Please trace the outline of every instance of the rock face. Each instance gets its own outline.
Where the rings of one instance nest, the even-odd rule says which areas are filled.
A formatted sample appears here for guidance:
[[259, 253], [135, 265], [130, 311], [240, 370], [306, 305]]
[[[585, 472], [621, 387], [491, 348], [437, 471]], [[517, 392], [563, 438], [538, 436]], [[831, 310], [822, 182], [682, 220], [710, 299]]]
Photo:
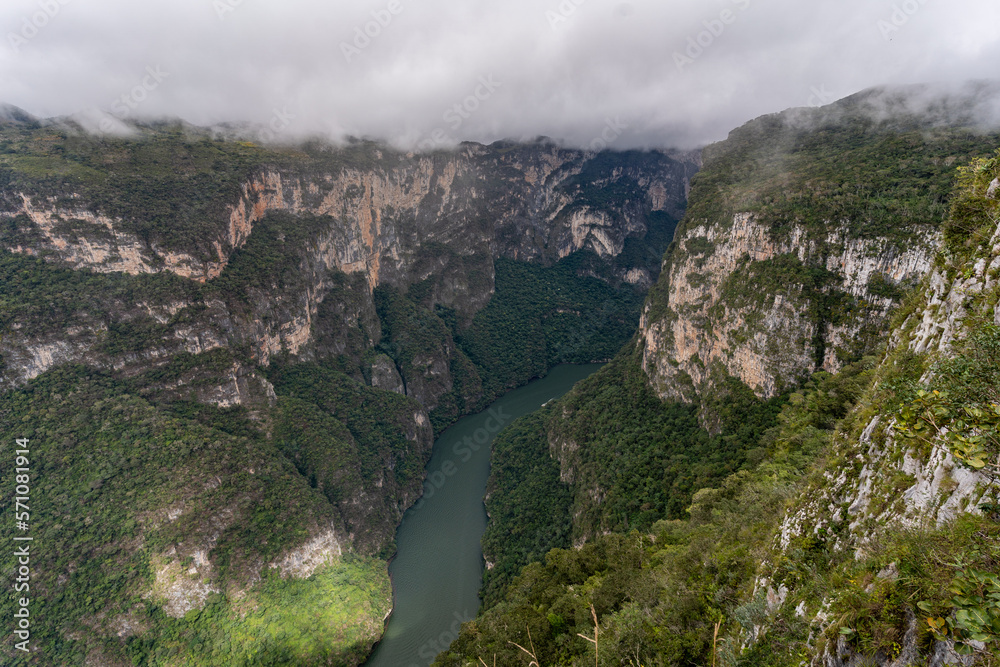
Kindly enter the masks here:
[[304, 579], [313, 575], [320, 566], [340, 559], [343, 551], [335, 531], [331, 529], [319, 535], [304, 545], [293, 551], [284, 555], [280, 562], [272, 563], [270, 567], [274, 569], [278, 569], [282, 576]]
[[[806, 525], [818, 527], [827, 506], [845, 506], [850, 519], [851, 540], [861, 546], [874, 527], [898, 523], [905, 525], [946, 524], [962, 512], [974, 510], [991, 486], [988, 476], [960, 465], [943, 445], [919, 454], [892, 429], [894, 415], [880, 413], [868, 418], [858, 440], [841, 443], [848, 455], [861, 463], [858, 472], [827, 473], [827, 484], [823, 494], [788, 517], [782, 529], [782, 544], [786, 546], [793, 535], [800, 534]], [[973, 258], [958, 265], [945, 261], [938, 264], [924, 282], [920, 303], [893, 334], [886, 360], [901, 354], [923, 355], [929, 362], [950, 356], [955, 341], [965, 338], [979, 318], [1000, 323], [1000, 309], [996, 309], [995, 298], [1000, 286], [1000, 232], [999, 226], [990, 243]], [[894, 480], [909, 480], [901, 490]], [[933, 379], [929, 371], [924, 378]]]
[[663, 399], [694, 402], [713, 394], [726, 375], [739, 379], [763, 398], [772, 397], [817, 370], [835, 371], [879, 347], [887, 329], [889, 312], [907, 290], [927, 274], [941, 237], [939, 229], [948, 212], [944, 199], [953, 186], [955, 166], [993, 151], [997, 134], [981, 133], [974, 151], [963, 139], [975, 124], [975, 114], [992, 104], [1000, 92], [993, 86], [968, 86], [961, 96], [942, 97], [939, 104], [926, 107], [931, 92], [918, 88], [874, 89], [817, 109], [797, 109], [758, 118], [731, 132], [726, 140], [703, 148], [703, 168], [692, 182], [689, 204], [640, 323], [643, 365], [652, 385]]
[[[313, 359], [344, 354], [358, 358], [378, 342], [378, 323], [371, 292], [382, 285], [405, 291], [410, 285], [430, 281], [432, 304], [454, 309], [463, 323], [487, 304], [493, 292], [493, 261], [497, 256], [549, 264], [578, 250], [590, 250], [605, 264], [612, 279], [638, 284], [650, 284], [649, 268], [623, 256], [627, 241], [646, 237], [655, 216], [681, 217], [690, 176], [697, 170], [697, 155], [657, 153], [586, 153], [541, 143], [502, 150], [469, 143], [455, 152], [430, 155], [401, 154], [373, 145], [362, 160], [353, 153], [339, 161], [335, 149], [321, 161], [261, 167], [243, 183], [221, 216], [203, 221], [195, 238], [163, 238], [140, 234], [136, 220], [110, 215], [89, 193], [39, 186], [29, 192], [8, 188], [0, 193], [0, 224], [7, 225], [0, 247], [18, 255], [40, 258], [53, 265], [111, 275], [160, 276], [171, 274], [201, 287], [200, 297], [144, 304], [116, 302], [102, 318], [77, 310], [73, 331], [49, 332], [26, 326], [2, 338], [0, 353], [8, 362], [0, 374], [0, 387], [17, 386], [60, 363], [82, 363], [119, 369], [160, 364], [179, 352], [201, 354], [229, 346], [247, 350], [255, 364], [266, 366], [275, 355], [285, 353]], [[295, 222], [302, 238], [291, 251], [297, 264], [291, 283], [275, 275], [244, 289], [242, 305], [212, 292], [236, 257], [248, 250], [256, 230], [276, 215]], [[419, 375], [396, 379], [381, 365], [371, 377], [392, 391], [412, 387], [410, 393], [430, 407], [451, 385], [452, 354], [445, 350], [435, 358], [422, 360]], [[136, 323], [151, 317], [163, 326], [162, 344], [124, 356], [107, 353], [100, 343], [108, 337], [109, 320]], [[255, 392], [238, 381], [204, 397], [219, 405], [245, 404], [251, 394], [266, 396], [266, 386]], [[283, 231], [269, 244], [286, 245]], [[249, 377], [251, 368], [235, 370], [236, 377]]]
[[[889, 339], [889, 343], [857, 425], [838, 434], [830, 458], [843, 463], [828, 470], [785, 516], [776, 539], [775, 553], [763, 566], [775, 570], [774, 562], [791, 552], [796, 539], [828, 539], [831, 551], [853, 553], [857, 562], [879, 557], [881, 539], [894, 531], [918, 531], [951, 526], [963, 515], [982, 514], [982, 504], [991, 502], [995, 489], [996, 478], [960, 463], [941, 439], [932, 443], [909, 441], [896, 430], [899, 408], [886, 406], [874, 398], [906, 362], [914, 365], [921, 382], [936, 386], [940, 369], [935, 364], [964, 353], [955, 349], [986, 324], [1000, 324], [1000, 310], [996, 306], [1000, 289], [1000, 228], [993, 223], [973, 252], [945, 244]], [[900, 657], [877, 663], [901, 667], [921, 660], [931, 665], [977, 665], [975, 656], [956, 654], [952, 642], [935, 641], [929, 651], [912, 630], [900, 640]], [[827, 647], [821, 664], [831, 667], [864, 664], [864, 660], [841, 639], [836, 647]]]
[[401, 377], [392, 359], [384, 354], [379, 354], [371, 363], [371, 385], [376, 388], [382, 389], [403, 395], [406, 395], [406, 390]]
[[[729, 222], [694, 226], [675, 241], [675, 249], [661, 281], [665, 284], [665, 312], [656, 315], [652, 303], [648, 305], [641, 324], [644, 349], [643, 366], [657, 392], [666, 400], [694, 401], [722, 375], [736, 376], [762, 397], [771, 398], [787, 383], [815, 370], [838, 371], [864, 328], [885, 321], [894, 301], [871, 293], [868, 286], [873, 279], [900, 285], [920, 279], [929, 270], [938, 235], [926, 234], [904, 250], [885, 239], [852, 238], [845, 224], [831, 229], [824, 238], [811, 238], [801, 225], [777, 237], [751, 213], [739, 213]], [[836, 285], [826, 289], [865, 305], [859, 313], [835, 323], [816, 320], [810, 301], [815, 299], [803, 284], [755, 285], [754, 265], [782, 258], [803, 266], [819, 267], [831, 273]], [[819, 340], [822, 344], [822, 357], [817, 357]]]
[[[328, 218], [313, 254], [316, 262], [348, 274], [363, 273], [371, 286], [406, 282], [414, 268], [408, 261], [424, 244], [437, 243], [460, 247], [462, 253], [551, 261], [587, 247], [605, 259], [620, 256], [627, 238], [644, 236], [649, 213], [664, 212], [678, 217], [683, 212], [688, 181], [697, 169], [697, 154], [598, 155], [541, 144], [503, 153], [473, 144], [455, 153], [430, 156], [396, 155], [366, 169], [346, 168], [333, 172], [301, 174], [264, 169], [244, 183], [238, 200], [228, 205], [228, 219], [211, 225], [212, 237], [188, 253], [146, 242], [122, 230], [123, 222], [78, 205], [65, 204], [84, 200], [79, 194], [62, 192], [46, 198], [8, 191], [17, 204], [0, 213], [0, 217], [24, 220], [20, 235], [31, 243], [6, 243], [11, 252], [43, 257], [79, 269], [135, 275], [167, 271], [202, 283], [220, 276], [234, 252], [244, 246], [259, 222], [274, 211]], [[631, 189], [625, 197], [596, 204], [594, 195], [612, 187]]]

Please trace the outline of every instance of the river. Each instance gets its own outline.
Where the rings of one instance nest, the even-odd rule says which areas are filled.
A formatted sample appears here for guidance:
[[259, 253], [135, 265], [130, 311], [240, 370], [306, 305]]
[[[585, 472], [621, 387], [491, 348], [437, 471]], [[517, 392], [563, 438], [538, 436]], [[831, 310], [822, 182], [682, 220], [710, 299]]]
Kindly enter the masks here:
[[464, 418], [443, 433], [434, 445], [423, 498], [405, 514], [396, 535], [397, 553], [389, 568], [393, 582], [394, 608], [383, 637], [364, 667], [425, 667], [457, 637], [460, 623], [475, 619], [480, 603], [479, 596], [484, 562], [480, 543], [487, 521], [483, 499], [489, 474], [491, 444], [495, 436], [515, 419], [536, 410], [549, 401], [562, 396], [576, 383], [598, 370], [601, 365], [558, 365], [545, 377], [506, 394], [483, 412]]

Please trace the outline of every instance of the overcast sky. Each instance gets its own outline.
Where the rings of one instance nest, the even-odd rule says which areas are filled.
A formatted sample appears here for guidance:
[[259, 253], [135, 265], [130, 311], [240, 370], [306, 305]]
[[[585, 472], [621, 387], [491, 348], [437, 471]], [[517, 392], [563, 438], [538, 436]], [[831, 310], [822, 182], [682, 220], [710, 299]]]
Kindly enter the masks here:
[[992, 0], [525, 0], [3, 0], [0, 10], [0, 99], [43, 117], [104, 110], [120, 116], [178, 116], [201, 126], [230, 120], [262, 123], [284, 133], [365, 136], [412, 144], [549, 136], [574, 146], [691, 147], [724, 138], [730, 129], [754, 117], [790, 107], [824, 104], [872, 85], [1000, 77], [1000, 2]]

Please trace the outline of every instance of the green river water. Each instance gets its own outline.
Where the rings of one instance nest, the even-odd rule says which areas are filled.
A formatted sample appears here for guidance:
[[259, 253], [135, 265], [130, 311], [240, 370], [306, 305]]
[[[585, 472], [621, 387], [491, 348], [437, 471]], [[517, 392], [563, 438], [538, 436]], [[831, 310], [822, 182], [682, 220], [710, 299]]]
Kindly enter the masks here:
[[394, 608], [383, 637], [365, 667], [425, 667], [457, 637], [461, 623], [475, 618], [480, 602], [478, 595], [484, 564], [480, 541], [485, 530], [487, 519], [483, 499], [489, 472], [491, 444], [495, 436], [515, 419], [536, 410], [549, 401], [562, 396], [576, 383], [598, 370], [600, 365], [565, 365], [554, 368], [546, 377], [507, 394], [481, 413], [464, 418], [443, 433], [434, 445], [422, 499], [405, 514], [397, 533], [397, 555], [390, 565], [394, 596]]

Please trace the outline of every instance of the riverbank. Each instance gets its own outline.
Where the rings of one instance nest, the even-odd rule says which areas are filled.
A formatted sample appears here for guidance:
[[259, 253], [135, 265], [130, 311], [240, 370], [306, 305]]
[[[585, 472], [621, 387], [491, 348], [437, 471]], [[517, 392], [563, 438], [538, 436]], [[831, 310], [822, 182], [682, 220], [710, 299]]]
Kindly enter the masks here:
[[480, 413], [463, 418], [441, 434], [435, 443], [424, 484], [424, 496], [405, 514], [396, 536], [397, 551], [389, 566], [394, 602], [382, 639], [375, 647], [365, 667], [421, 667], [427, 665], [457, 637], [461, 624], [474, 619], [478, 611], [484, 561], [480, 542], [488, 521], [483, 500], [490, 469], [491, 444], [496, 435], [515, 420], [538, 409], [547, 402], [565, 394], [578, 382], [599, 369], [599, 364], [564, 365], [553, 368], [547, 376], [506, 394]]

